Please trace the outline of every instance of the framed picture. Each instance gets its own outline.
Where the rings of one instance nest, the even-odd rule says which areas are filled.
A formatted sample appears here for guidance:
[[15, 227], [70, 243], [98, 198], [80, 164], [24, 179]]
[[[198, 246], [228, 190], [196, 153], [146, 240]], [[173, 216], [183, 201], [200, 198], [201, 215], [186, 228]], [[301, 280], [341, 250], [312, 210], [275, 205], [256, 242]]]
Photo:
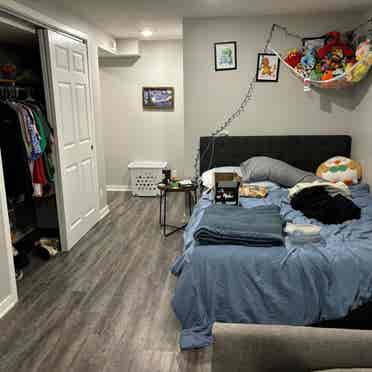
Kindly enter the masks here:
[[164, 110], [174, 110], [174, 87], [143, 87], [143, 93], [142, 91], [143, 99], [143, 109]]
[[278, 82], [279, 76], [280, 60], [278, 56], [274, 54], [266, 53], [259, 53], [258, 56], [257, 66], [256, 79], [257, 82]]
[[215, 71], [220, 71], [233, 70], [237, 69], [237, 44], [234, 40], [230, 42], [223, 42], [215, 43], [214, 45], [215, 67]]
[[313, 48], [317, 49], [322, 48], [325, 44], [326, 40], [326, 36], [322, 36], [320, 37], [306, 38], [302, 39], [303, 47], [306, 48]]

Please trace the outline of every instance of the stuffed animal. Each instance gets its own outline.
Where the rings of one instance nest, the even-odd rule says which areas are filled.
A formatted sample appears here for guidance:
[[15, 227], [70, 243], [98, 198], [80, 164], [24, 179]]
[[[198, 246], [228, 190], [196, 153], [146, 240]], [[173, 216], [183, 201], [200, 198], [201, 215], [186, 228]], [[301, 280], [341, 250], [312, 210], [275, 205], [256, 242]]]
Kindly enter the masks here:
[[345, 157], [337, 156], [328, 160], [320, 165], [317, 170], [316, 175], [321, 178], [327, 181], [335, 183], [338, 182], [343, 182], [347, 185], [357, 184], [361, 180], [362, 176], [362, 168], [359, 162], [353, 160]]
[[323, 75], [320, 69], [316, 68], [313, 70], [312, 71], [310, 75], [310, 78], [311, 80], [320, 81], [322, 80], [322, 77]]
[[353, 70], [354, 64], [352, 63], [348, 63], [345, 67], [345, 74], [346, 74], [345, 76], [347, 81], [352, 82], [353, 80]]
[[317, 61], [316, 54], [317, 53], [315, 48], [310, 47], [310, 48], [307, 49], [304, 55], [301, 59], [301, 63], [304, 69], [307, 70], [313, 70], [315, 66]]
[[366, 62], [370, 65], [372, 65], [372, 52], [371, 41], [368, 39], [363, 42], [359, 44], [357, 48], [355, 53], [355, 57], [357, 61], [366, 60]]
[[352, 80], [353, 82], [357, 82], [361, 81], [368, 72], [370, 67], [364, 60], [363, 62], [359, 62], [358, 64], [353, 67], [352, 72]]
[[348, 57], [352, 57], [354, 54], [353, 50], [350, 46], [346, 44], [341, 41], [341, 34], [338, 32], [331, 32], [327, 34], [327, 40], [326, 45], [318, 50], [318, 56], [320, 59], [324, 59], [334, 48], [342, 50], [343, 56]]
[[343, 52], [341, 48], [334, 48], [323, 58], [322, 63], [322, 71], [325, 72], [331, 70], [333, 71], [341, 69], [344, 70], [344, 59]]
[[285, 59], [285, 62], [289, 65], [294, 68], [300, 63], [302, 55], [301, 51], [298, 49], [296, 48], [289, 51]]
[[326, 71], [323, 75], [321, 80], [323, 81], [327, 81], [331, 79], [333, 79], [334, 75], [333, 77], [333, 71], [329, 70], [330, 71]]

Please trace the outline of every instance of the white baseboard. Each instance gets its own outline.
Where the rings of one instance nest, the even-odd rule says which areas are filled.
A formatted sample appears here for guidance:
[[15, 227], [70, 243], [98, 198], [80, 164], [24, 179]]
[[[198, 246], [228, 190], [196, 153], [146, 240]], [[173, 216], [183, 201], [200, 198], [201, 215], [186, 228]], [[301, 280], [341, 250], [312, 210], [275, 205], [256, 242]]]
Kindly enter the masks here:
[[100, 208], [99, 216], [99, 220], [101, 220], [105, 217], [110, 213], [110, 210], [108, 205], [106, 205], [106, 206], [101, 209]]
[[106, 188], [107, 191], [127, 192], [130, 192], [131, 190], [130, 186], [128, 185], [107, 185]]
[[18, 300], [16, 295], [15, 294], [11, 294], [3, 300], [0, 304], [0, 319], [14, 307]]

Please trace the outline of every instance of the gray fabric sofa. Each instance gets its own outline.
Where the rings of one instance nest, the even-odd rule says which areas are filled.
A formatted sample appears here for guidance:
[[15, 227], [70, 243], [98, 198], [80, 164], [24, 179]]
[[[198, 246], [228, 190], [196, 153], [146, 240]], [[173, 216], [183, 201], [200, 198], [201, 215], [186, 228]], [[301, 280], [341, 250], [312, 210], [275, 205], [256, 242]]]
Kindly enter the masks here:
[[372, 331], [367, 331], [288, 326], [254, 325], [216, 323], [213, 331], [215, 339], [212, 356], [212, 372], [263, 372], [288, 371], [292, 372], [315, 371], [351, 371], [355, 372], [372, 371]]

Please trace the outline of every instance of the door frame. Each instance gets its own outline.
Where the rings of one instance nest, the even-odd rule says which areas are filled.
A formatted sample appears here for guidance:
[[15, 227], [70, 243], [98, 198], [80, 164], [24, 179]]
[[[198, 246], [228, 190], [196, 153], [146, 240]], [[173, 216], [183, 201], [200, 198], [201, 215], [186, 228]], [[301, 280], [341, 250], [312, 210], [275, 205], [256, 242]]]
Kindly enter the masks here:
[[0, 221], [2, 221], [2, 227], [0, 233], [0, 249], [2, 249], [4, 245], [7, 253], [8, 263], [9, 280], [10, 286], [10, 292], [8, 296], [0, 302], [0, 318], [6, 313], [17, 303], [18, 299], [17, 284], [16, 285], [15, 270], [13, 256], [13, 252], [11, 240], [10, 226], [9, 219], [5, 188], [5, 184], [3, 172], [2, 160], [1, 151], [0, 154], [0, 210], [1, 216]]
[[[58, 182], [55, 182], [60, 238], [61, 247], [63, 251], [69, 251], [68, 247], [66, 234], [67, 230], [66, 217], [64, 211], [64, 198], [62, 184], [62, 174], [60, 153], [58, 144], [59, 140], [58, 135], [58, 129], [56, 126], [56, 109], [54, 103], [54, 91], [52, 85], [52, 76], [51, 67], [48, 62], [51, 58], [48, 47], [45, 33], [42, 31], [47, 28], [40, 28], [37, 32], [40, 47], [45, 51], [40, 53], [43, 73], [43, 81], [46, 98], [47, 113], [48, 119], [52, 126], [55, 132], [56, 145], [54, 146], [55, 154], [54, 159], [56, 166], [56, 170]], [[97, 223], [99, 220], [99, 192], [98, 169], [98, 162], [96, 148], [96, 132], [95, 113], [93, 112], [94, 104], [93, 98], [92, 73], [89, 61], [89, 48], [87, 40], [74, 37], [72, 38], [84, 44], [87, 49], [87, 59], [89, 97], [91, 112], [90, 116], [91, 122], [91, 134], [93, 150], [92, 151], [92, 157], [94, 160], [94, 175], [96, 183], [95, 187], [96, 191], [96, 197]], [[71, 38], [69, 34], [62, 32], [51, 30], [52, 31]]]

